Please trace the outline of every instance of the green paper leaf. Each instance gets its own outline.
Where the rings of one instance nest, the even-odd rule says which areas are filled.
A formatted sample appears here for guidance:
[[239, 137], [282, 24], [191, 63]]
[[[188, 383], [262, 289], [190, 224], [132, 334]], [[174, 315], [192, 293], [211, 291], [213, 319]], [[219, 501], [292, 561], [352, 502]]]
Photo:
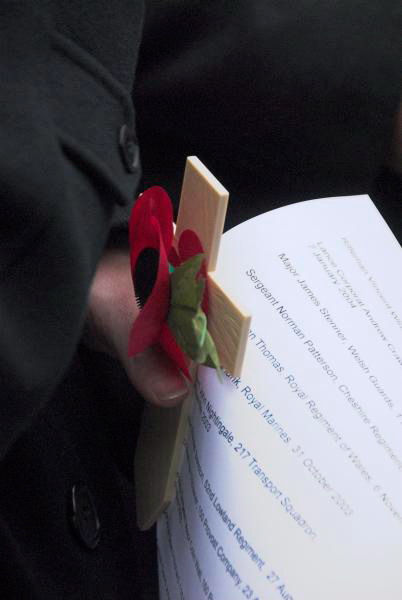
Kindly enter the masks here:
[[174, 272], [171, 276], [171, 306], [177, 305], [197, 310], [202, 301], [205, 284], [203, 280], [196, 281], [196, 277], [200, 269], [204, 256], [203, 254], [197, 254], [186, 261], [176, 268]]
[[215, 368], [220, 375], [220, 364], [218, 354], [212, 338], [207, 329], [207, 318], [201, 307], [206, 282], [202, 279], [196, 279], [204, 257], [202, 253], [192, 257], [177, 267], [171, 277], [171, 304], [168, 319], [168, 324], [180, 348], [195, 362]]
[[185, 353], [194, 361], [199, 362], [202, 360], [203, 350], [203, 340], [205, 339], [206, 325], [206, 318], [204, 313], [198, 314], [192, 309], [188, 307], [175, 305], [171, 307], [168, 318], [168, 324], [175, 337], [178, 344]]
[[210, 335], [208, 331], [206, 333], [204, 348], [205, 346], [205, 351], [207, 356], [205, 361], [201, 364], [217, 369], [218, 375], [221, 375], [220, 370], [220, 363], [218, 354], [216, 348], [215, 344], [211, 335]]

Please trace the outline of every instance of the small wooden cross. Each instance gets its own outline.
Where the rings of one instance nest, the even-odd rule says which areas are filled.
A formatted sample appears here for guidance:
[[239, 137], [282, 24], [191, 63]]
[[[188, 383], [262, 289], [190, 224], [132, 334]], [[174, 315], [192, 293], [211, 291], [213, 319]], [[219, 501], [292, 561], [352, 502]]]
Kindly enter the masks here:
[[[229, 194], [197, 157], [187, 157], [175, 235], [176, 242], [183, 230], [190, 229], [196, 232], [204, 248], [207, 266], [209, 298], [208, 329], [212, 336], [216, 345], [222, 366], [233, 376], [240, 376], [251, 317], [240, 309], [230, 298], [220, 286], [213, 273], [216, 267], [220, 241], [223, 230]], [[135, 466], [137, 520], [140, 530], [146, 530], [152, 526], [162, 512], [174, 498], [176, 477], [180, 467], [189, 416], [193, 402], [194, 392], [179, 406], [172, 408], [162, 408], [146, 404], [136, 451]]]

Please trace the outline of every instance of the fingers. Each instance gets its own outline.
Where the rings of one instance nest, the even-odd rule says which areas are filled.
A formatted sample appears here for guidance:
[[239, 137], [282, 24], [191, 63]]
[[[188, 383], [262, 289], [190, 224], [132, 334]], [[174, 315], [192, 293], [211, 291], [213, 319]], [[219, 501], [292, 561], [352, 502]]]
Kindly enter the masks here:
[[138, 313], [131, 280], [129, 257], [127, 252], [115, 250], [106, 252], [99, 265], [92, 285], [90, 294], [87, 329], [90, 333], [92, 347], [108, 353], [118, 358], [123, 365], [132, 384], [147, 401], [160, 406], [174, 406], [181, 402], [187, 395], [189, 391], [189, 384], [169, 358], [157, 348], [150, 348], [133, 358], [128, 357], [128, 340], [132, 324]]
[[190, 387], [189, 383], [179, 371], [169, 358], [157, 348], [150, 348], [142, 353], [132, 358], [126, 357], [123, 362], [125, 369], [130, 380], [134, 386], [141, 394], [144, 398], [155, 405], [169, 407], [177, 405], [188, 395]]

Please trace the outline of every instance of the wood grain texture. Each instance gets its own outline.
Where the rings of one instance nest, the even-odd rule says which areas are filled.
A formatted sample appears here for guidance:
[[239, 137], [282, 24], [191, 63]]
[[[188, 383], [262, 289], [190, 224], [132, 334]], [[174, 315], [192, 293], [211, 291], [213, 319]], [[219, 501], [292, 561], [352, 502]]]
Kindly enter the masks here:
[[138, 440], [134, 466], [135, 470], [137, 523], [140, 530], [148, 530], [175, 496], [175, 480], [181, 464], [188, 416], [193, 402], [193, 392], [181, 405], [173, 408], [163, 408], [147, 404], [145, 404], [140, 434]]
[[[227, 295], [211, 272], [215, 269], [228, 201], [228, 192], [196, 157], [188, 157], [186, 164], [175, 236], [176, 242], [184, 229], [192, 229], [199, 236], [206, 254], [208, 277], [209, 301], [208, 328], [215, 342], [220, 358], [222, 366], [234, 376], [240, 376], [250, 323], [250, 316], [244, 313]], [[194, 398], [193, 391], [185, 402], [173, 409], [167, 409], [146, 405], [136, 451], [135, 466], [137, 518], [139, 528], [143, 530], [150, 528], [173, 499], [175, 495], [175, 483], [182, 459], [184, 441], [187, 433], [188, 421]], [[195, 366], [193, 366], [193, 374], [195, 379]]]
[[229, 195], [227, 191], [197, 157], [187, 157], [176, 228], [176, 240], [185, 229], [191, 229], [196, 232], [202, 243], [205, 253], [208, 271], [215, 271], [220, 241], [223, 230]]
[[216, 279], [214, 273], [209, 273], [208, 281], [209, 299], [208, 329], [214, 340], [217, 348], [221, 364], [232, 376], [240, 376], [250, 327], [251, 316], [243, 311], [225, 292]]

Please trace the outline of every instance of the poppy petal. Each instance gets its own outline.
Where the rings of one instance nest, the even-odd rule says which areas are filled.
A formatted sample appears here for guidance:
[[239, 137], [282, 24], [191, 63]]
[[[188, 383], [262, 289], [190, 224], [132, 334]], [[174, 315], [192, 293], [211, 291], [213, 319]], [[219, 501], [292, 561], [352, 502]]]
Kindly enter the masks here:
[[162, 238], [161, 232], [159, 230], [159, 259], [157, 275], [155, 284], [149, 297], [134, 322], [130, 333], [129, 342], [129, 357], [143, 351], [158, 340], [163, 324], [166, 321], [169, 308], [170, 294], [170, 290], [169, 267], [165, 249]]
[[170, 264], [174, 267], [176, 267], [180, 265], [181, 263], [180, 257], [173, 245], [172, 246], [169, 253], [168, 258]]
[[[204, 253], [204, 249], [198, 236], [193, 230], [187, 229], [182, 232], [179, 241], [178, 246], [181, 262], [184, 262], [195, 255]], [[205, 314], [208, 314], [209, 304], [207, 278], [206, 261], [203, 260], [199, 274], [206, 282], [202, 303], [202, 308]]]
[[170, 329], [166, 323], [164, 323], [159, 337], [159, 341], [160, 345], [166, 353], [176, 365], [191, 382], [192, 379], [188, 367], [190, 361], [178, 345]]
[[173, 212], [171, 200], [165, 190], [157, 185], [146, 190], [140, 195], [135, 203], [131, 214], [129, 228], [131, 249], [134, 250], [139, 241], [146, 242], [149, 234], [150, 224], [154, 219], [158, 222], [164, 246], [167, 254], [169, 252], [173, 239]]
[[188, 259], [195, 255], [205, 253], [200, 240], [196, 233], [193, 230], [187, 229], [181, 233], [180, 238], [178, 244], [178, 251], [180, 256], [181, 262], [185, 262]]

